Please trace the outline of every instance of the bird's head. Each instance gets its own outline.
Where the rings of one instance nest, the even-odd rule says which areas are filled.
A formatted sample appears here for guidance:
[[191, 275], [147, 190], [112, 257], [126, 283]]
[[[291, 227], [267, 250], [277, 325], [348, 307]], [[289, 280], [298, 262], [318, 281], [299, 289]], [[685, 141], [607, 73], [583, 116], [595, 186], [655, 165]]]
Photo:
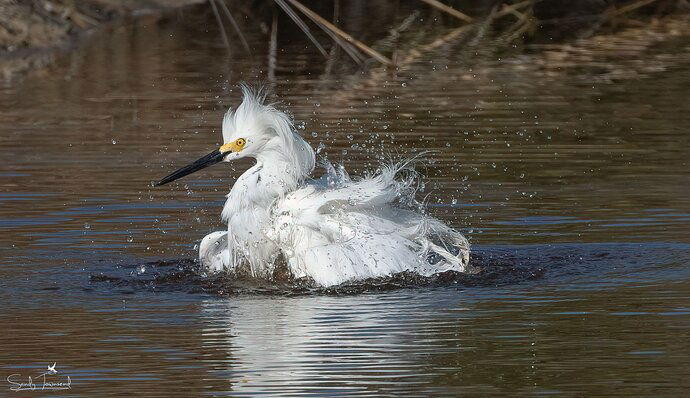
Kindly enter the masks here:
[[207, 155], [165, 177], [155, 185], [159, 186], [166, 184], [214, 164], [224, 161], [230, 161], [246, 157], [258, 158], [279, 155], [286, 157], [287, 162], [299, 165], [310, 172], [314, 165], [313, 152], [306, 142], [299, 137], [294, 131], [292, 121], [288, 115], [268, 104], [264, 104], [265, 96], [261, 90], [254, 91], [246, 85], [242, 85], [243, 101], [236, 110], [229, 109], [224, 117], [222, 126], [223, 144], [218, 148]]

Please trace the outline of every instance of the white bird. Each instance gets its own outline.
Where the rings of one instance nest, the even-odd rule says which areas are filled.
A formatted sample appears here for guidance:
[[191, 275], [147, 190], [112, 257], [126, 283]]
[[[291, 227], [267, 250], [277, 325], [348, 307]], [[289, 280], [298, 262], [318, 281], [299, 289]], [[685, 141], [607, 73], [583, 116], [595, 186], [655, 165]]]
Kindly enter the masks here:
[[243, 103], [233, 112], [231, 108], [224, 116], [222, 127], [224, 145], [195, 162], [172, 173], [155, 185], [162, 185], [216, 163], [252, 156], [257, 162], [239, 177], [230, 191], [222, 212], [222, 219], [228, 223], [228, 230], [214, 232], [204, 237], [199, 247], [199, 259], [209, 270], [235, 272], [247, 269], [254, 277], [271, 278], [277, 264], [283, 260], [294, 278], [310, 278], [318, 285], [326, 287], [369, 278], [387, 276], [406, 271], [428, 276], [450, 270], [462, 272], [469, 268], [469, 244], [466, 238], [440, 221], [421, 212], [415, 199], [417, 178], [409, 162], [382, 166], [376, 174], [352, 180], [341, 165], [338, 169], [325, 161], [326, 174], [317, 181], [309, 178], [315, 166], [315, 153], [308, 143], [296, 133], [292, 120], [287, 114], [264, 102], [266, 95], [242, 85]]

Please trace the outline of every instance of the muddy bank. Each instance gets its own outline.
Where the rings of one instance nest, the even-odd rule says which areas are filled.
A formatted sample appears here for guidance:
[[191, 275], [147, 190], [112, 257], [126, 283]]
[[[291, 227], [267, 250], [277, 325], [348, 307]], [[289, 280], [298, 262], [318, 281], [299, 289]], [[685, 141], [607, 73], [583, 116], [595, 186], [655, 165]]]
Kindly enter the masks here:
[[[586, 1], [575, 4], [555, 4], [533, 0], [496, 0], [492, 2], [470, 1], [466, 3], [447, 1], [453, 8], [430, 4], [425, 1], [398, 3], [386, 0], [350, 2], [329, 2], [303, 1], [318, 19], [307, 19], [312, 31], [297, 28], [311, 11], [300, 18], [287, 12], [285, 8], [275, 8], [272, 1], [256, 1], [248, 4], [241, 1], [227, 0], [209, 3], [205, 0], [0, 0], [0, 80], [11, 80], [31, 69], [50, 64], [60, 52], [68, 51], [85, 36], [131, 18], [147, 15], [155, 18], [166, 15], [166, 11], [196, 6], [191, 13], [206, 19], [207, 25], [221, 37], [229, 49], [231, 41], [242, 43], [246, 52], [252, 54], [242, 32], [261, 31], [264, 44], [273, 51], [268, 56], [269, 81], [275, 74], [278, 49], [289, 40], [316, 45], [327, 59], [325, 71], [345, 74], [378, 65], [401, 70], [423, 57], [442, 52], [468, 52], [469, 57], [476, 58], [479, 53], [501, 55], [521, 53], [527, 56], [537, 52], [545, 55], [536, 62], [540, 67], [555, 73], [574, 64], [597, 62], [602, 56], [623, 51], [630, 60], [643, 49], [687, 33], [687, 2], [666, 0], [637, 0]], [[351, 35], [345, 40], [332, 29], [323, 26], [331, 16], [333, 23]], [[619, 71], [607, 64], [613, 78], [635, 75], [635, 71]], [[375, 15], [383, 21], [376, 26], [366, 23], [367, 15]], [[658, 64], [648, 68], [640, 61], [646, 69], [658, 69]]]
[[0, 0], [0, 75], [2, 79], [9, 80], [32, 68], [49, 64], [60, 50], [67, 50], [85, 36], [111, 23], [131, 17], [145, 14], [160, 15], [167, 11], [204, 3], [206, 0], [145, 0], [141, 1], [131, 0], [82, 0], [78, 1], [66, 0]]

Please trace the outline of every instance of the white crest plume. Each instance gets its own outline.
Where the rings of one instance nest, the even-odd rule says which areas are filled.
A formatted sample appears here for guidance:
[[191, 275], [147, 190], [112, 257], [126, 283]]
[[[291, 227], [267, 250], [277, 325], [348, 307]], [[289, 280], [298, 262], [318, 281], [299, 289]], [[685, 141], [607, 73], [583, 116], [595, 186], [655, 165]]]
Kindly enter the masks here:
[[240, 88], [243, 94], [243, 100], [236, 110], [228, 109], [223, 118], [222, 131], [224, 141], [229, 142], [244, 134], [250, 133], [255, 134], [263, 133], [278, 136], [284, 149], [272, 154], [286, 157], [289, 162], [296, 165], [305, 175], [311, 173], [315, 165], [313, 149], [305, 142], [295, 139], [296, 134], [292, 119], [285, 113], [276, 109], [273, 104], [265, 104], [266, 96], [265, 89], [260, 87], [254, 89], [246, 84], [241, 84]]

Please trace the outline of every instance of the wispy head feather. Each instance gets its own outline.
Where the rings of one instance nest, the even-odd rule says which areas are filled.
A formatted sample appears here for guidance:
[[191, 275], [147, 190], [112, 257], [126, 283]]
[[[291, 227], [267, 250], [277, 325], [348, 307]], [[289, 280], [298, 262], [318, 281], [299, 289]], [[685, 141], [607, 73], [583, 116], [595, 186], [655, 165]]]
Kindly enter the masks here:
[[248, 134], [266, 135], [270, 137], [279, 137], [280, 141], [280, 153], [271, 153], [272, 156], [282, 156], [291, 164], [295, 165], [297, 173], [306, 176], [314, 169], [314, 150], [295, 131], [292, 118], [286, 113], [275, 108], [274, 104], [265, 104], [266, 92], [262, 87], [253, 88], [244, 82], [240, 86], [243, 96], [243, 100], [236, 110], [229, 109], [224, 117], [222, 129], [225, 142], [229, 142]]
[[[267, 95], [265, 91], [261, 86], [254, 88], [244, 82], [239, 85], [243, 95], [243, 100], [236, 110], [229, 108], [224, 117], [222, 127], [223, 137], [225, 141], [229, 141], [233, 139], [235, 135], [250, 132], [260, 132], [270, 127], [274, 120], [270, 117], [273, 112], [279, 112], [271, 105], [263, 105]], [[288, 118], [287, 123], [291, 123]], [[282, 115], [287, 118], [284, 114]]]

